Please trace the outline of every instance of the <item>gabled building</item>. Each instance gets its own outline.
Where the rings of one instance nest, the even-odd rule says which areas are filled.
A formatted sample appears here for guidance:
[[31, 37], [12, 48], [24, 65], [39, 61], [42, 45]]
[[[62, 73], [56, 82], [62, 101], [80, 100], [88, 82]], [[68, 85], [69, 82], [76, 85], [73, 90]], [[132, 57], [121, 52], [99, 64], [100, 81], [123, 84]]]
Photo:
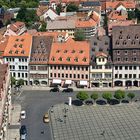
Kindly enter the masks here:
[[138, 25], [132, 25], [128, 26], [119, 26], [113, 27], [112, 32], [112, 45], [113, 63], [113, 74], [114, 86], [135, 86], [139, 87], [140, 85], [140, 34], [139, 29], [140, 31], [140, 26]]
[[111, 87], [112, 85], [112, 65], [110, 51], [110, 44], [111, 46], [110, 38], [107, 36], [95, 36], [91, 38], [90, 43], [90, 87]]
[[33, 36], [33, 40], [31, 54], [29, 66], [30, 68], [30, 77], [29, 75], [30, 79], [30, 85], [35, 85], [33, 84], [40, 85], [48, 85], [49, 71], [48, 60], [49, 62], [49, 57], [51, 49], [52, 43], [54, 39], [54, 37], [53, 36], [41, 35], [35, 35], [37, 36]]
[[26, 85], [28, 84], [29, 74], [29, 69], [28, 65], [29, 63], [31, 50], [32, 44], [32, 36], [28, 34], [23, 34], [25, 35], [17, 36], [9, 36], [8, 42], [4, 51], [3, 57], [5, 62], [9, 64], [11, 76], [15, 77], [16, 80], [22, 79], [24, 80]]
[[20, 22], [18, 21], [14, 23], [7, 26], [7, 29], [5, 33], [4, 32], [4, 36], [18, 35], [16, 36], [18, 36], [26, 32], [27, 30], [27, 29], [24, 22]]
[[10, 123], [10, 119], [11, 105], [11, 89], [10, 76], [9, 65], [7, 64], [0, 64], [0, 139], [3, 140], [7, 139], [7, 135], [8, 133], [7, 131], [8, 127], [8, 123]]
[[74, 40], [70, 38], [65, 42], [53, 43], [49, 59], [49, 85], [55, 85], [55, 84], [63, 86], [69, 85], [74, 86], [84, 86], [88, 87], [89, 85], [89, 43], [85, 41], [77, 42], [79, 41], [74, 41]]

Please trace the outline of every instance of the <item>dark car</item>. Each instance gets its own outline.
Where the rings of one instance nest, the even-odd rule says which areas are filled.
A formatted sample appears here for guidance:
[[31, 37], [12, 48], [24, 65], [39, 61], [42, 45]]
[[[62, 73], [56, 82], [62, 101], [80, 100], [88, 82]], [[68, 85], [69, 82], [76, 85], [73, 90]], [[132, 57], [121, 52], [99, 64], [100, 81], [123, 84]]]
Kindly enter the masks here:
[[59, 92], [59, 88], [56, 87], [51, 89], [50, 88], [50, 92]]
[[22, 125], [20, 129], [20, 140], [26, 140], [27, 130], [25, 125]]
[[73, 92], [73, 89], [71, 88], [66, 88], [68, 89], [65, 89], [61, 92]]

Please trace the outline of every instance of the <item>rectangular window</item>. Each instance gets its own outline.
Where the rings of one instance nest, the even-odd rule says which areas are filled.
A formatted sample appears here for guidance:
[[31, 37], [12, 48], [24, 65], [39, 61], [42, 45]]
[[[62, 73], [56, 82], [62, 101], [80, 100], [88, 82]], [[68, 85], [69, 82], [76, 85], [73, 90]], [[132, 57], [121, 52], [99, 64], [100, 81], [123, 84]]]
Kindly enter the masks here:
[[86, 73], [86, 79], [88, 79], [88, 75]]
[[21, 66], [19, 66], [19, 70], [21, 70]]
[[83, 80], [84, 76], [82, 73], [82, 78]]
[[136, 66], [134, 66], [134, 70], [136, 70]]
[[54, 77], [56, 77], [56, 73], [54, 73]]
[[64, 70], [64, 66], [62, 66], [62, 70]]
[[76, 74], [74, 74], [74, 78], [76, 78]]
[[84, 71], [84, 67], [82, 67], [82, 71]]
[[125, 66], [125, 70], [128, 70], [128, 66]]
[[62, 77], [64, 77], [64, 73], [62, 73]]
[[128, 76], [129, 75], [125, 74], [125, 78], [128, 78]]
[[119, 74], [119, 78], [121, 79], [122, 78], [122, 74]]
[[58, 77], [60, 77], [60, 73], [58, 73]]
[[115, 66], [115, 70], [118, 70], [118, 66]]
[[136, 74], [133, 74], [133, 78], [136, 78]]
[[66, 70], [68, 70], [68, 66], [66, 66]]
[[25, 77], [27, 78], [27, 73], [25, 73]]
[[58, 66], [58, 70], [60, 70], [60, 66]]
[[132, 74], [129, 74], [129, 78], [132, 78]]
[[115, 74], [115, 78], [118, 78], [118, 74]]
[[76, 70], [76, 66], [74, 66], [74, 70]]
[[88, 67], [86, 67], [86, 71], [88, 71]]
[[129, 66], [129, 70], [132, 70], [132, 66]]
[[119, 66], [119, 69], [122, 70], [122, 66]]
[[24, 78], [24, 73], [22, 73], [22, 78]]
[[56, 66], [54, 66], [54, 69], [56, 69]]
[[78, 78], [80, 78], [80, 74], [78, 74]]
[[66, 78], [68, 78], [68, 74], [66, 74]]
[[52, 77], [52, 73], [50, 73], [50, 77]]
[[20, 77], [20, 73], [18, 73], [18, 77]]
[[80, 67], [78, 67], [78, 70], [80, 70]]

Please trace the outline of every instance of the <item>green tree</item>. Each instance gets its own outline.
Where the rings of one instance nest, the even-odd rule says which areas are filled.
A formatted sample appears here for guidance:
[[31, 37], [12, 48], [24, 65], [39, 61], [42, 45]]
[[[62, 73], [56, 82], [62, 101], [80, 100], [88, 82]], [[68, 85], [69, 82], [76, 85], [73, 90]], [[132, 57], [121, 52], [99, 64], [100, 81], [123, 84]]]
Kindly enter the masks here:
[[62, 11], [62, 9], [63, 9], [61, 4], [58, 4], [56, 8], [56, 11], [59, 16]]
[[17, 82], [17, 85], [21, 85], [19, 86], [24, 85], [24, 80], [23, 79], [19, 79]]
[[92, 93], [91, 97], [94, 101], [96, 103], [97, 98], [98, 100], [98, 93], [94, 92], [96, 93]]
[[132, 99], [136, 96], [135, 95], [134, 93], [128, 93], [127, 96], [131, 101], [132, 103]]
[[72, 3], [70, 3], [67, 7], [67, 12], [77, 12], [78, 10], [78, 6]]
[[79, 29], [75, 32], [74, 36], [76, 41], [82, 41], [86, 39], [85, 36], [84, 31], [80, 29]]
[[90, 97], [89, 96], [85, 91], [81, 91], [77, 93], [76, 97], [83, 102]]
[[46, 25], [48, 25], [44, 22], [43, 22], [40, 29], [39, 30], [39, 31], [44, 32], [46, 31]]
[[16, 79], [15, 78], [11, 76], [11, 86], [15, 85], [16, 83]]
[[102, 95], [103, 98], [107, 100], [107, 102], [112, 99], [112, 93], [110, 92], [104, 92]]
[[128, 11], [128, 20], [132, 20], [132, 19], [136, 18], [135, 11]]
[[125, 98], [125, 92], [121, 90], [116, 90], [118, 91], [115, 91], [114, 97], [119, 100], [120, 104], [121, 102], [121, 100]]

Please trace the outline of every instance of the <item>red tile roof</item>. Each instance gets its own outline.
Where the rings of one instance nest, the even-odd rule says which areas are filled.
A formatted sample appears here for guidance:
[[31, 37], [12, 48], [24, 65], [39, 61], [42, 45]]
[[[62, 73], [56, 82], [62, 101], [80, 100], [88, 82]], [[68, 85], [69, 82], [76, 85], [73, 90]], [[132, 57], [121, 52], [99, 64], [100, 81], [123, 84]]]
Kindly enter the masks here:
[[89, 57], [89, 43], [85, 41], [74, 41], [73, 39], [69, 38], [66, 42], [60, 43], [54, 43], [53, 42], [52, 47], [49, 59], [49, 64], [56, 64], [77, 65], [89, 65], [90, 58]]
[[32, 37], [31, 35], [26, 33], [26, 34], [19, 36], [10, 36], [8, 40], [8, 42], [5, 49], [4, 54], [4, 56], [16, 56], [14, 57], [21, 56], [28, 57], [30, 55], [30, 51], [32, 43]]

